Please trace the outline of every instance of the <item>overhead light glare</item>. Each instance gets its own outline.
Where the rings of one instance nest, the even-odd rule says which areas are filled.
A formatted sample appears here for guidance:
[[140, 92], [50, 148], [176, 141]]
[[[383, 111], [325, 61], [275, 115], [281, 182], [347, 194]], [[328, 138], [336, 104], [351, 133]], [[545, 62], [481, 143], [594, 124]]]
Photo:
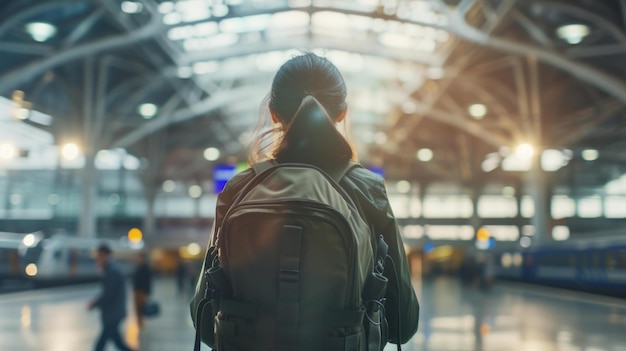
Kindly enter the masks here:
[[142, 12], [143, 8], [143, 4], [139, 2], [131, 1], [123, 1], [121, 5], [121, 8], [124, 13], [131, 14], [136, 14]]
[[36, 42], [44, 42], [48, 40], [54, 36], [57, 32], [57, 27], [49, 23], [43, 22], [31, 22], [26, 25], [26, 30]]
[[8, 143], [2, 143], [4, 144], [0, 144], [0, 160], [10, 160], [16, 157], [18, 153], [18, 152], [17, 148], [13, 145]]
[[60, 201], [60, 198], [58, 194], [50, 194], [48, 197], [48, 203], [51, 205], [58, 205]]
[[176, 187], [176, 185], [175, 181], [171, 180], [165, 180], [162, 185], [162, 187], [163, 191], [169, 193], [174, 191]]
[[220, 150], [214, 147], [210, 147], [206, 149], [205, 149], [203, 154], [205, 159], [209, 161], [213, 161], [217, 160], [220, 156]]
[[193, 185], [188, 188], [188, 192], [189, 196], [195, 199], [199, 198], [201, 197], [203, 192], [202, 187], [201, 187], [198, 185]]
[[573, 45], [578, 44], [586, 37], [590, 34], [590, 29], [588, 25], [582, 24], [567, 24], [569, 25], [564, 25], [558, 28], [556, 32], [557, 36], [562, 39], [568, 43]]
[[80, 150], [76, 144], [72, 143], [66, 143], [62, 148], [61, 153], [64, 159], [68, 160], [72, 160], [76, 159], [79, 155], [80, 154]]
[[526, 143], [522, 143], [517, 147], [515, 152], [516, 156], [517, 156], [523, 159], [530, 159], [534, 154], [534, 149], [531, 144]]
[[158, 107], [154, 104], [150, 103], [144, 103], [139, 106], [138, 109], [139, 114], [145, 119], [150, 119], [155, 116], [158, 111]]
[[547, 149], [542, 152], [541, 157], [541, 166], [544, 171], [549, 172], [553, 172], [558, 170], [567, 165], [571, 157], [568, 157], [567, 154], [559, 150], [553, 149]]
[[173, 2], [169, 1], [167, 1], [160, 3], [158, 6], [158, 11], [162, 14], [167, 14], [174, 11], [175, 10], [175, 6]]
[[218, 61], [206, 61], [204, 62], [198, 62], [193, 64], [193, 68], [192, 69], [193, 73], [200, 75], [214, 73], [218, 71], [220, 66]]
[[408, 193], [411, 189], [411, 184], [409, 181], [405, 180], [401, 180], [397, 182], [396, 186], [396, 190], [400, 193]]
[[468, 111], [469, 115], [476, 119], [480, 120], [481, 119], [486, 115], [488, 111], [487, 107], [483, 104], [473, 104], [468, 107]]
[[179, 67], [177, 71], [177, 76], [182, 79], [186, 79], [190, 78], [193, 74], [193, 70], [191, 67], [187, 66], [182, 66], [184, 67]]
[[432, 160], [434, 155], [433, 151], [431, 149], [425, 148], [421, 148], [423, 149], [419, 149], [416, 155], [417, 159], [423, 162], [428, 162]]
[[583, 150], [581, 155], [584, 160], [589, 161], [593, 161], [599, 158], [599, 154], [598, 150], [592, 149], [586, 149], [584, 150]]

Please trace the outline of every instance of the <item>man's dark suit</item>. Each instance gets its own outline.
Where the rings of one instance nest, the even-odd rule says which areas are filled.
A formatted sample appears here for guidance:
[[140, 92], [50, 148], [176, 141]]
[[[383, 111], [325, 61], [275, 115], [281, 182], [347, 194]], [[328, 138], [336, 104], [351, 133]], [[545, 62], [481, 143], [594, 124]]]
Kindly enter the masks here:
[[111, 339], [119, 350], [126, 351], [131, 350], [125, 343], [121, 337], [118, 329], [119, 325], [126, 315], [126, 293], [124, 276], [122, 272], [115, 263], [109, 260], [104, 267], [104, 274], [102, 284], [102, 294], [94, 301], [94, 307], [101, 309], [101, 319], [103, 327], [101, 335], [95, 347], [95, 351], [100, 351], [104, 350], [107, 340]]

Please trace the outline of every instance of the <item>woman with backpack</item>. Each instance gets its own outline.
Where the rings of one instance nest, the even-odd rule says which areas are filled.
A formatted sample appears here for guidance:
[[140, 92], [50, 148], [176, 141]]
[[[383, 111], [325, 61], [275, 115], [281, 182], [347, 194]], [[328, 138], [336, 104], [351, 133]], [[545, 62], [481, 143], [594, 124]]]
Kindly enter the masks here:
[[[197, 330], [196, 349], [200, 339], [218, 350], [255, 350], [274, 349], [370, 351], [382, 350], [387, 341], [397, 344], [408, 342], [418, 329], [419, 306], [411, 281], [411, 276], [398, 225], [391, 210], [383, 178], [356, 164], [356, 154], [345, 132], [346, 100], [346, 87], [340, 72], [329, 60], [309, 52], [292, 58], [282, 65], [275, 75], [267, 101], [267, 115], [261, 115], [259, 130], [264, 129], [251, 148], [249, 159], [251, 168], [234, 176], [218, 196], [214, 226], [202, 272], [210, 272], [200, 277], [190, 311]], [[377, 336], [372, 337], [372, 327], [365, 326], [371, 319], [364, 291], [357, 298], [363, 307], [356, 306], [358, 314], [339, 313], [322, 315], [320, 311], [309, 311], [305, 302], [315, 298], [302, 295], [326, 283], [323, 275], [317, 275], [316, 281], [308, 283], [305, 271], [312, 266], [330, 270], [329, 280], [338, 275], [340, 263], [324, 264], [332, 261], [342, 251], [332, 251], [333, 242], [320, 244], [321, 251], [312, 258], [308, 248], [315, 236], [298, 227], [300, 222], [295, 219], [283, 227], [297, 234], [284, 236], [259, 234], [259, 238], [245, 239], [239, 238], [230, 245], [228, 241], [229, 230], [236, 232], [253, 227], [263, 232], [263, 215], [257, 224], [240, 225], [236, 231], [237, 222], [229, 217], [243, 217], [260, 193], [281, 196], [290, 191], [296, 194], [307, 191], [306, 181], [286, 191], [276, 183], [264, 185], [262, 177], [269, 178], [283, 166], [286, 183], [304, 173], [291, 164], [303, 164], [310, 168], [321, 169], [332, 184], [321, 190], [319, 185], [312, 186], [315, 193], [339, 192], [345, 199], [346, 203], [327, 202], [338, 211], [345, 207], [353, 208], [356, 217], [365, 223], [367, 242], [353, 250], [358, 252], [354, 262], [368, 267], [355, 267], [356, 282], [367, 287], [371, 278], [364, 278], [361, 271], [387, 282], [379, 286], [385, 294], [373, 300], [386, 317], [373, 324], [378, 327]], [[317, 336], [308, 334], [307, 320], [316, 319], [334, 325], [354, 318], [364, 325], [331, 332], [327, 346], [313, 346], [314, 342], [297, 341], [308, 336], [315, 341]], [[280, 265], [278, 278], [261, 280], [254, 289], [245, 281], [263, 276], [262, 269], [267, 260]], [[287, 329], [277, 337], [265, 335], [276, 333], [269, 325], [276, 320], [294, 320], [274, 329]], [[278, 208], [289, 216], [295, 216], [289, 206], [268, 205], [266, 212]], [[244, 251], [253, 253], [237, 258], [227, 257], [228, 253], [239, 254]], [[252, 198], [248, 205], [239, 204], [247, 198]], [[253, 338], [248, 345], [242, 342], [247, 338]], [[255, 272], [242, 271], [244, 265]], [[338, 291], [336, 296], [327, 297], [340, 300]], [[270, 122], [273, 128], [262, 128]], [[253, 247], [246, 241], [257, 241]], [[279, 297], [276, 302], [271, 302], [274, 295]], [[327, 300], [319, 305], [331, 305]]]

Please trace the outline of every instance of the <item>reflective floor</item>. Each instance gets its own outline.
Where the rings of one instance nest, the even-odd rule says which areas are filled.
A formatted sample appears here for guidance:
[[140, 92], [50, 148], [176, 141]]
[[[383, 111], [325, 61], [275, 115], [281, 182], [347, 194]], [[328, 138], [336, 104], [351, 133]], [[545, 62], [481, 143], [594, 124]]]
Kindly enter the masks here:
[[[454, 279], [441, 278], [432, 281], [414, 282], [422, 307], [422, 312], [419, 332], [410, 342], [403, 346], [403, 350], [438, 350], [559, 351], [626, 351], [626, 300], [614, 299], [547, 288], [499, 282], [487, 294], [475, 289], [463, 287]], [[97, 284], [0, 295], [0, 350], [41, 351], [84, 351], [92, 349], [100, 329], [97, 312], [86, 311], [86, 304], [98, 291]], [[173, 280], [164, 279], [156, 282], [155, 299], [160, 302], [162, 310], [160, 317], [148, 320], [143, 331], [139, 333], [132, 314], [122, 328], [130, 345], [148, 351], [193, 350], [194, 332], [188, 314], [188, 296], [178, 293]], [[385, 350], [396, 350], [395, 345], [388, 345]], [[114, 350], [113, 344], [106, 350]]]

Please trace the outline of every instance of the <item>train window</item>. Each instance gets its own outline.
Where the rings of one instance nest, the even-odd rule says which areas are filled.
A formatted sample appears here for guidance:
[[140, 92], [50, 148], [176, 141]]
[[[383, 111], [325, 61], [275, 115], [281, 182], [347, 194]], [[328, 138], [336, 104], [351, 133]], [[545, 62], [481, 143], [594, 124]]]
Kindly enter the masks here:
[[621, 268], [626, 268], [626, 250], [621, 250], [619, 254], [619, 263], [618, 267]]
[[24, 260], [25, 264], [31, 263], [35, 263], [39, 261], [39, 258], [43, 250], [43, 249], [42, 245], [37, 245], [35, 246], [27, 249], [25, 254], [24, 255], [23, 262]]
[[61, 259], [62, 255], [62, 250], [57, 250], [53, 253], [53, 257], [55, 261], [59, 261]]
[[601, 256], [599, 252], [594, 252], [592, 255], [592, 265], [595, 269], [596, 268], [600, 267], [601, 263]]
[[609, 253], [605, 253], [605, 267], [608, 269], [614, 269], [616, 265], [616, 260], [613, 252], [607, 252]]
[[580, 262], [582, 267], [587, 267], [588, 265], [588, 259], [586, 254], [584, 253], [583, 252], [580, 256]]

